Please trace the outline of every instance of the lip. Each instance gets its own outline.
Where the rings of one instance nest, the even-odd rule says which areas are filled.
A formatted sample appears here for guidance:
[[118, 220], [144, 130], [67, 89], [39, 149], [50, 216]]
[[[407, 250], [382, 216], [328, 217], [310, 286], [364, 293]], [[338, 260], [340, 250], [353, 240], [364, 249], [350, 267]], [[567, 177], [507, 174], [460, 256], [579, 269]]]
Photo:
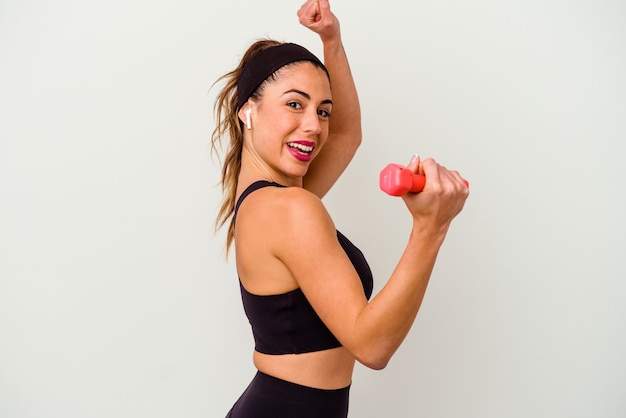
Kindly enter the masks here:
[[309, 147], [315, 147], [316, 143], [312, 141], [302, 140], [299, 140], [295, 141], [290, 141], [290, 143], [298, 144], [303, 145]]
[[[312, 157], [312, 153], [316, 145], [315, 142], [303, 140], [296, 141], [291, 141], [286, 145], [288, 150], [292, 156], [298, 160], [303, 162], [307, 162], [311, 161]], [[290, 144], [295, 144], [303, 146], [312, 148], [310, 152], [305, 152], [295, 147], [288, 145]]]

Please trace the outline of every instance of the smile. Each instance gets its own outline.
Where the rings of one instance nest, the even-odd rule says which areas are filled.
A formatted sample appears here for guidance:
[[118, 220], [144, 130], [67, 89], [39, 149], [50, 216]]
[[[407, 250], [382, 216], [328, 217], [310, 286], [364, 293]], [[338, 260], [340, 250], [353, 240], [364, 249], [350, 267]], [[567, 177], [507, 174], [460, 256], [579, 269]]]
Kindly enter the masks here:
[[315, 143], [308, 141], [298, 141], [287, 143], [288, 149], [291, 154], [298, 160], [303, 162], [307, 162], [311, 160], [312, 156], [312, 152], [315, 147]]
[[312, 152], [314, 148], [314, 145], [309, 145], [302, 142], [291, 142], [287, 144], [290, 148], [295, 148], [304, 153], [308, 154]]

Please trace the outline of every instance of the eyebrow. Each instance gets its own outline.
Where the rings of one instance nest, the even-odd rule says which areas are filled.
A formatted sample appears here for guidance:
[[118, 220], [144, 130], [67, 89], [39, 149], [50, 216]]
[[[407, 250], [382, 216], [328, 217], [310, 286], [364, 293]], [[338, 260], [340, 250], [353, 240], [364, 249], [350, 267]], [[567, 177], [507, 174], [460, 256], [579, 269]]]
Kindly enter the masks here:
[[[295, 89], [291, 89], [283, 93], [283, 95], [285, 95], [291, 93], [295, 93], [301, 95], [306, 98], [306, 99], [311, 100], [311, 96], [307, 93], [300, 90]], [[321, 104], [331, 104], [332, 106], [332, 100], [328, 99], [321, 101]]]

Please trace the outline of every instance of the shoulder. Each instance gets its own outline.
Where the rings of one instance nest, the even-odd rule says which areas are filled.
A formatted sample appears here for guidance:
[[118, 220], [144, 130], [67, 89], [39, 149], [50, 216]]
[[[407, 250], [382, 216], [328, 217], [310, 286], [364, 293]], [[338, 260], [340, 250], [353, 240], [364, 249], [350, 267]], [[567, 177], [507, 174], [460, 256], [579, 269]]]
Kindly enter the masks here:
[[289, 224], [292, 230], [302, 233], [311, 228], [318, 230], [330, 230], [334, 231], [334, 226], [330, 216], [319, 196], [312, 192], [306, 189], [298, 187], [293, 187], [285, 189], [282, 199], [276, 201], [282, 209], [278, 209], [283, 214], [285, 222]]
[[320, 198], [315, 194], [301, 187], [264, 187], [248, 195], [241, 204], [237, 220], [238, 223], [245, 218], [266, 222], [270, 219], [279, 219], [283, 224], [294, 222], [301, 226], [304, 220], [330, 221], [330, 217]]
[[[260, 293], [270, 294], [279, 293], [301, 286], [300, 281], [306, 276], [301, 272], [314, 271], [310, 263], [322, 257], [328, 258], [328, 254], [337, 253], [338, 244], [335, 226], [319, 197], [303, 188], [295, 187], [280, 188], [276, 187], [267, 187], [250, 194], [242, 203], [235, 228], [235, 243], [238, 271], [250, 288]], [[254, 285], [253, 277], [265, 277]], [[271, 283], [279, 283], [278, 288], [271, 287]], [[272, 281], [268, 282], [266, 277], [273, 277]]]
[[262, 231], [272, 236], [266, 236], [268, 241], [291, 242], [309, 239], [313, 236], [318, 237], [327, 233], [333, 236], [335, 232], [335, 226], [323, 203], [317, 195], [301, 187], [266, 187], [253, 192], [242, 202], [237, 219], [237, 230], [241, 227], [248, 230], [252, 229], [258, 233]]
[[302, 215], [311, 216], [326, 216], [327, 212], [319, 196], [308, 190], [301, 187], [289, 187], [283, 189], [283, 192], [277, 202], [283, 209], [286, 216], [302, 217]]
[[273, 213], [281, 213], [284, 215], [299, 213], [303, 213], [313, 214], [320, 211], [326, 212], [323, 204], [318, 196], [311, 192], [301, 187], [264, 187], [248, 195], [243, 201], [239, 210], [246, 211], [252, 209], [257, 215], [267, 210]]

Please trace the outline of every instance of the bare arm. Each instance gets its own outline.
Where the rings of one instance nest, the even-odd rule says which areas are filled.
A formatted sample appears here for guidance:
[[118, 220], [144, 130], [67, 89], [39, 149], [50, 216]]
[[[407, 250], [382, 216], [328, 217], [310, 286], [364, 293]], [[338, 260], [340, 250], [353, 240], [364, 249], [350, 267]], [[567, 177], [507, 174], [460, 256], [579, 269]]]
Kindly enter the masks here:
[[321, 198], [328, 192], [351, 161], [362, 140], [360, 106], [356, 88], [342, 43], [339, 22], [336, 17], [332, 14], [328, 0], [307, 0], [302, 6], [298, 12], [299, 19], [302, 24], [320, 35], [324, 49], [324, 62], [330, 74], [333, 100], [333, 105], [329, 130], [329, 136], [324, 147], [311, 164], [307, 173], [303, 180], [303, 187]]
[[[421, 305], [437, 256], [453, 218], [461, 211], [468, 194], [467, 188], [458, 174], [442, 167], [431, 160], [427, 160], [424, 165], [428, 181], [424, 192], [404, 197], [412, 215], [413, 223], [407, 245], [394, 271], [381, 291], [368, 302], [363, 293], [362, 285], [352, 265], [338, 243], [333, 223], [321, 203], [311, 195], [298, 197], [283, 218], [284, 234], [281, 239], [283, 243], [277, 252], [278, 256], [292, 273], [305, 295], [320, 317], [347, 350], [364, 365], [376, 369], [384, 368], [410, 330]], [[307, 193], [301, 190], [295, 193]], [[418, 170], [414, 163], [413, 170]]]

